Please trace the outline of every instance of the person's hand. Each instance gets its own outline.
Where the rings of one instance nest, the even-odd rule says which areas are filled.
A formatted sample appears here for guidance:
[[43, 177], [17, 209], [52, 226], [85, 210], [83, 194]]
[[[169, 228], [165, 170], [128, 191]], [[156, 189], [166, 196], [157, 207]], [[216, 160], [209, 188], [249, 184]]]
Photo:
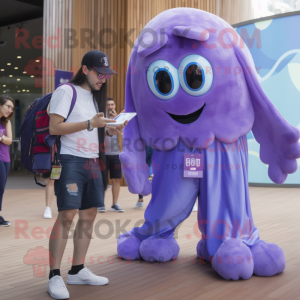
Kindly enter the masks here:
[[121, 134], [124, 128], [128, 123], [128, 121], [126, 121], [123, 125], [119, 125], [115, 127], [109, 126], [109, 123], [107, 126], [106, 125], [107, 129], [109, 135], [114, 135]]
[[107, 123], [113, 123], [117, 122], [115, 120], [111, 120], [104, 117], [104, 113], [100, 112], [101, 113], [98, 113], [90, 120], [92, 127], [97, 128], [101, 127], [105, 127]]
[[[121, 134], [124, 128], [128, 123], [128, 121], [127, 121], [122, 125], [120, 125], [116, 127], [109, 126], [109, 125], [108, 123], [107, 128], [109, 135], [112, 135]], [[119, 113], [125, 113], [125, 110], [123, 110]]]
[[108, 113], [108, 117], [109, 119], [113, 119], [117, 116], [117, 112], [114, 110], [109, 110]]

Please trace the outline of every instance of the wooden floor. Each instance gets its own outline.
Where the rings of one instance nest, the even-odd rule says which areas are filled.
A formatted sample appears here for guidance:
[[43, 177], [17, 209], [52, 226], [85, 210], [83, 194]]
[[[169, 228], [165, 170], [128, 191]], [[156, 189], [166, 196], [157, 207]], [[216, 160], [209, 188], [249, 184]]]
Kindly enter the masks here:
[[[119, 204], [126, 211], [122, 214], [113, 212], [98, 214], [96, 223], [104, 219], [113, 225], [114, 233], [107, 239], [101, 238], [109, 232], [108, 226], [102, 223], [99, 233], [95, 234], [90, 246], [85, 265], [95, 273], [109, 278], [109, 285], [100, 287], [94, 286], [78, 286], [66, 285], [70, 293], [70, 299], [145, 299], [149, 300], [158, 299], [244, 299], [300, 299], [300, 188], [259, 188], [251, 187], [250, 192], [254, 221], [260, 232], [261, 239], [275, 243], [282, 247], [286, 256], [287, 265], [285, 270], [282, 274], [269, 278], [258, 277], [254, 276], [247, 281], [226, 281], [216, 274], [210, 264], [199, 264], [195, 258], [197, 243], [199, 239], [193, 229], [196, 222], [197, 214], [193, 212], [178, 230], [178, 241], [181, 248], [177, 262], [157, 263], [150, 263], [139, 261], [128, 262], [118, 259], [116, 248], [116, 228], [119, 221], [122, 225], [127, 220], [128, 224], [126, 229], [131, 229], [139, 220], [143, 220], [143, 210], [133, 210], [137, 196], [130, 194], [127, 189], [122, 187]], [[34, 266], [24, 264], [24, 258], [29, 250], [41, 246], [48, 250], [48, 239], [46, 235], [39, 233], [35, 235], [30, 232], [36, 227], [41, 227], [40, 233], [53, 225], [55, 219], [49, 220], [42, 218], [45, 203], [43, 190], [7, 189], [4, 196], [2, 216], [11, 222], [11, 227], [0, 227], [0, 299], [34, 299], [38, 300], [51, 299], [46, 291], [49, 269], [48, 265], [44, 277], [34, 277]], [[71, 238], [68, 241], [61, 268], [62, 275], [65, 280], [70, 267], [73, 247]], [[19, 220], [23, 220], [22, 227], [27, 224], [27, 239], [22, 235], [18, 236]], [[111, 200], [110, 190], [106, 200], [107, 208]], [[56, 216], [56, 203], [52, 203], [52, 210]], [[145, 197], [147, 205], [150, 197]]]

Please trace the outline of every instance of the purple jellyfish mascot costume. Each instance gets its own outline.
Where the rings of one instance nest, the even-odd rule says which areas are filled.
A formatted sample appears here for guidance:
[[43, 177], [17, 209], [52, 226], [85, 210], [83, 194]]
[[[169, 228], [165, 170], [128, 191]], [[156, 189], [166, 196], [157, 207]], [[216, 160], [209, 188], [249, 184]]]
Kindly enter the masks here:
[[[189, 8], [175, 8], [163, 12], [150, 21], [140, 34], [131, 53], [126, 82], [125, 112], [136, 112], [137, 116], [129, 122], [124, 131], [123, 151], [120, 155], [124, 175], [130, 192], [145, 195], [153, 194], [145, 213], [145, 224], [119, 236], [117, 249], [119, 256], [128, 260], [143, 259], [147, 261], [167, 261], [177, 258], [180, 248], [173, 234], [176, 227], [189, 216], [198, 196], [198, 226], [202, 237], [197, 246], [197, 255], [212, 262], [212, 266], [219, 275], [228, 280], [248, 279], [254, 274], [260, 276], [271, 276], [282, 272], [285, 267], [285, 255], [279, 246], [260, 240], [258, 230], [253, 224], [248, 186], [248, 155], [246, 135], [251, 129], [260, 146], [260, 159], [269, 166], [268, 173], [271, 180], [278, 184], [283, 183], [289, 174], [297, 170], [296, 159], [300, 157], [299, 130], [288, 124], [265, 94], [257, 78], [255, 66], [249, 50], [235, 30], [221, 18], [201, 10]], [[183, 176], [184, 154], [202, 153], [203, 174], [202, 178], [187, 178]], [[149, 170], [145, 162], [145, 144], [155, 149], [153, 160], [154, 177], [151, 184], [148, 179]]]

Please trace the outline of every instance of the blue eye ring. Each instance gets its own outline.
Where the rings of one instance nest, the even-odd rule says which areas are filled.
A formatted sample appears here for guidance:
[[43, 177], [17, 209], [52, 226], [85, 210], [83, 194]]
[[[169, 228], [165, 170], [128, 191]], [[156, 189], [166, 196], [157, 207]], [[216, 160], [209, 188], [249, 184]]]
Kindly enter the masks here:
[[[164, 68], [158, 68], [160, 69], [156, 70], [153, 76], [153, 81], [156, 89], [158, 93], [162, 95], [163, 96], [168, 96], [173, 93], [174, 87], [174, 83], [172, 74], [166, 69]], [[167, 72], [170, 77], [172, 86], [171, 90], [168, 94], [164, 94], [160, 92], [157, 86], [156, 81], [156, 76], [159, 71], [163, 71]]]
[[[205, 76], [202, 66], [196, 62], [192, 62], [188, 64], [184, 69], [184, 80], [187, 87], [188, 88], [192, 91], [198, 91], [202, 89], [205, 83]], [[186, 74], [187, 68], [191, 65], [196, 65], [201, 69], [203, 80], [201, 86], [197, 89], [192, 89], [187, 82], [185, 74]]]
[[[212, 86], [213, 80], [213, 70], [211, 65], [209, 61], [204, 57], [200, 55], [196, 54], [190, 54], [192, 55], [188, 55], [182, 59], [179, 65], [178, 72], [180, 84], [183, 90], [188, 94], [192, 96], [197, 97], [201, 96], [205, 94], [209, 91]], [[192, 64], [196, 65], [201, 68], [203, 81], [200, 88], [196, 89], [192, 89], [187, 83], [186, 75], [187, 67], [191, 65]], [[184, 69], [184, 72], [180, 71]]]
[[[171, 99], [176, 96], [177, 93], [180, 86], [178, 70], [176, 69], [174, 65], [169, 62], [165, 60], [156, 60], [151, 63], [148, 68], [146, 78], [147, 76], [147, 80], [148, 86], [153, 94], [159, 99], [165, 101], [167, 101]], [[170, 82], [171, 86], [169, 85], [170, 90], [166, 90], [164, 91], [169, 93], [168, 94], [164, 94], [158, 89], [158, 85], [156, 83], [156, 77], [158, 73], [158, 72], [162, 72], [163, 71], [168, 72], [166, 73], [170, 78]]]

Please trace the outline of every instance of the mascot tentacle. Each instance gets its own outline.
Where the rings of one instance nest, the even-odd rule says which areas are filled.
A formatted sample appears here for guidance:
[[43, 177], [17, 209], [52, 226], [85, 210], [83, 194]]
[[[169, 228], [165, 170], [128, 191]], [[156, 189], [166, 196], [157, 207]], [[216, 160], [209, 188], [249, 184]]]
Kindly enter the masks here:
[[235, 50], [237, 58], [243, 69], [248, 68], [249, 72], [246, 72], [245, 77], [251, 95], [255, 116], [252, 131], [256, 140], [260, 145], [260, 157], [263, 163], [269, 165], [268, 174], [271, 180], [278, 184], [282, 184], [286, 179], [288, 175], [297, 171], [297, 163], [296, 159], [300, 156], [300, 146], [298, 142], [300, 138], [300, 131], [296, 128], [292, 126], [284, 119], [264, 92], [258, 80], [254, 63], [248, 47], [236, 47]]
[[[122, 168], [123, 174], [126, 179], [127, 184], [130, 192], [136, 194], [149, 195], [151, 192], [151, 185], [149, 179], [149, 168], [145, 162], [145, 144], [143, 140], [140, 135], [138, 123], [138, 118], [141, 116], [138, 116], [131, 120], [124, 130], [123, 147], [120, 157]], [[129, 63], [126, 80], [128, 88], [126, 88], [126, 95], [125, 112], [136, 112], [132, 99], [131, 90], [131, 64]]]

